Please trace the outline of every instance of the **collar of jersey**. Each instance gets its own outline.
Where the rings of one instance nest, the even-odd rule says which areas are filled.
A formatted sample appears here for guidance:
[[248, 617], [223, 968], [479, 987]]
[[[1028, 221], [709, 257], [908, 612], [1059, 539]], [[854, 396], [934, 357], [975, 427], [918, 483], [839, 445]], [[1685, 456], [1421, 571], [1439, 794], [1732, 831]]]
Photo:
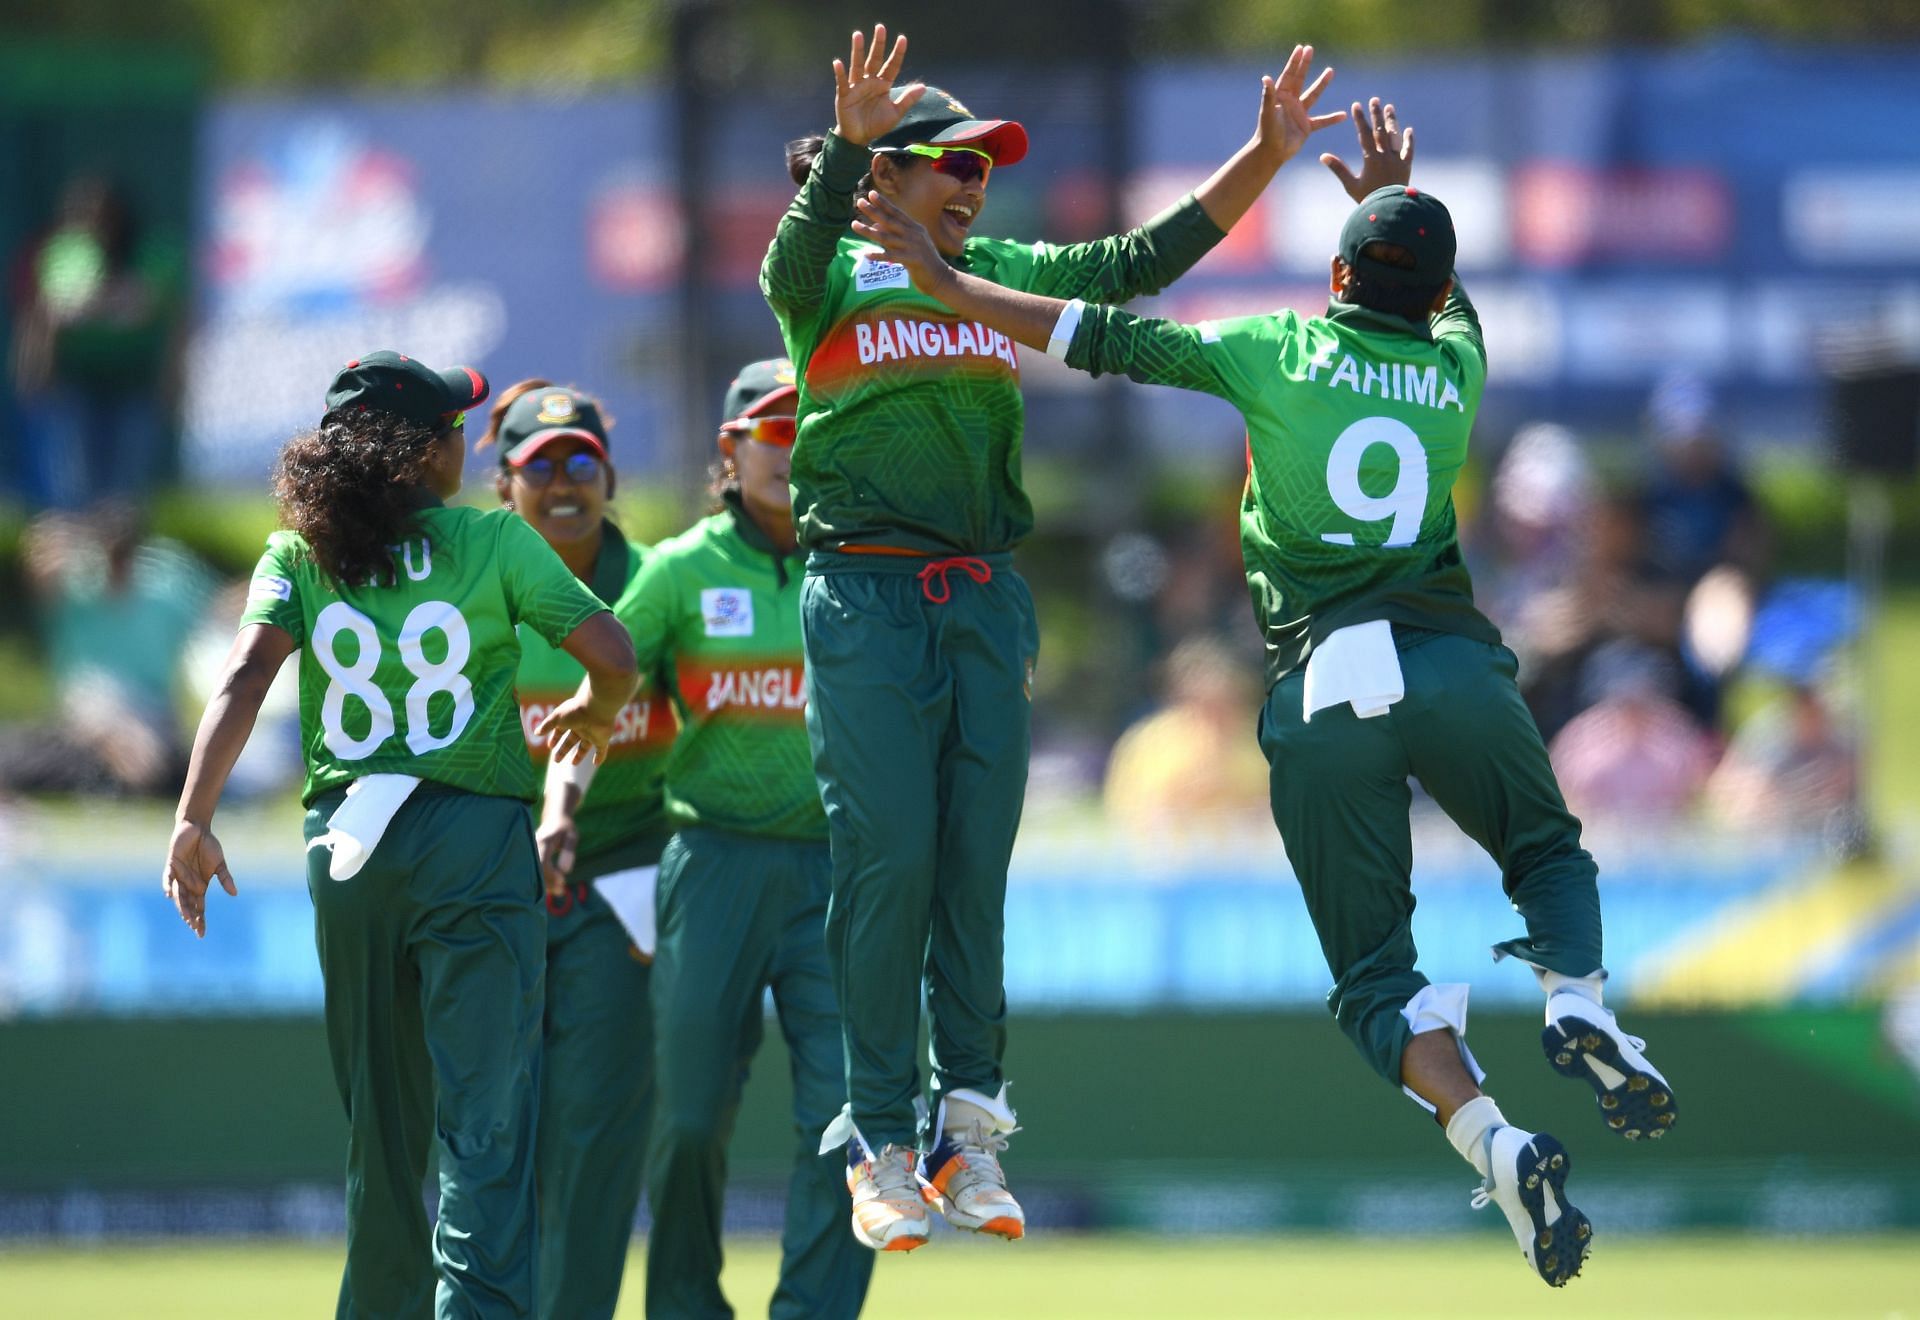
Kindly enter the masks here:
[[1429, 326], [1415, 323], [1399, 316], [1336, 300], [1330, 300], [1326, 316], [1328, 320], [1371, 333], [1401, 335], [1432, 342], [1432, 335]]
[[618, 600], [624, 591], [627, 582], [631, 548], [623, 534], [610, 519], [603, 519], [602, 541], [593, 570], [593, 579], [589, 586], [602, 601], [611, 604]]

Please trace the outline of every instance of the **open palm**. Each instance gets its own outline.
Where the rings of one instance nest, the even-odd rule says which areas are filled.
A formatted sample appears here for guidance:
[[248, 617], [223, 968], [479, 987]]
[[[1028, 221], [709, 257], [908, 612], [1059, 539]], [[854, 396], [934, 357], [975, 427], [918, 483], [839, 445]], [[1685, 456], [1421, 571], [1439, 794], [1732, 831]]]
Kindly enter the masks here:
[[1296, 45], [1278, 78], [1263, 77], [1261, 106], [1256, 137], [1261, 146], [1277, 154], [1282, 163], [1298, 153], [1313, 132], [1342, 120], [1345, 116], [1339, 113], [1314, 116], [1311, 110], [1334, 73], [1331, 68], [1323, 69], [1309, 87], [1305, 80], [1313, 58], [1313, 47]]
[[875, 26], [870, 47], [861, 31], [853, 32], [848, 61], [834, 60], [836, 132], [843, 140], [860, 147], [891, 130], [925, 91], [924, 84], [909, 84], [895, 97], [892, 86], [903, 64], [907, 46], [905, 35], [897, 38], [889, 54], [886, 43], [887, 30], [883, 23]]

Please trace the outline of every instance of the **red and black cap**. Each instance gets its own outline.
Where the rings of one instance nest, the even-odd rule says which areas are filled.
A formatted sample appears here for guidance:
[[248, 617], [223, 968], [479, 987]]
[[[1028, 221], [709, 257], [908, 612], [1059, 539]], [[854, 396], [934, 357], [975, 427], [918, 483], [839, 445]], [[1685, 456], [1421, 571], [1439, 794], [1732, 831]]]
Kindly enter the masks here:
[[797, 396], [797, 374], [793, 363], [784, 357], [753, 362], [743, 367], [728, 387], [723, 401], [722, 424], [763, 415], [783, 402], [789, 402], [788, 411], [792, 411], [791, 400]]
[[[1411, 186], [1391, 185], [1368, 194], [1347, 218], [1340, 235], [1339, 256], [1347, 265], [1371, 280], [1408, 286], [1437, 288], [1453, 276], [1457, 242], [1451, 214], [1439, 200]], [[1410, 253], [1415, 264], [1410, 268], [1379, 261], [1365, 254], [1365, 245], [1376, 241], [1394, 244]]]
[[917, 102], [905, 112], [900, 122], [890, 131], [867, 144], [872, 152], [899, 151], [915, 144], [974, 147], [987, 153], [997, 167], [1017, 164], [1028, 152], [1028, 132], [1016, 121], [977, 118], [951, 94], [930, 84]]
[[498, 432], [502, 463], [516, 467], [522, 466], [551, 441], [568, 437], [582, 443], [604, 461], [608, 459], [607, 429], [596, 400], [585, 394], [565, 387], [549, 386], [529, 391], [513, 401], [500, 420]]
[[488, 398], [489, 384], [482, 374], [467, 366], [438, 371], [395, 351], [378, 350], [351, 361], [336, 374], [325, 398], [328, 413], [347, 410], [380, 411], [432, 426], [475, 407]]

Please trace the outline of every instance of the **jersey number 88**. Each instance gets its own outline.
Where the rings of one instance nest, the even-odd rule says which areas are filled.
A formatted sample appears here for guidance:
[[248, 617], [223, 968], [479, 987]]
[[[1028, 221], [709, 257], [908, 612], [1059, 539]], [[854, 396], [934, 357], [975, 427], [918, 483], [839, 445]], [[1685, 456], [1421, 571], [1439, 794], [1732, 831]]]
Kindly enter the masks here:
[[[386, 694], [373, 681], [383, 648], [372, 619], [343, 601], [327, 605], [315, 619], [312, 648], [315, 659], [330, 680], [322, 704], [323, 743], [334, 756], [345, 762], [368, 757], [395, 733], [395, 712]], [[471, 653], [471, 632], [460, 610], [445, 601], [429, 601], [416, 606], [406, 617], [397, 640], [401, 661], [417, 680], [405, 694], [406, 746], [417, 756], [451, 745], [464, 732], [474, 713], [472, 682], [461, 672]], [[445, 734], [432, 733], [429, 706], [431, 696], [443, 692], [453, 696], [453, 715]], [[344, 727], [345, 703], [350, 696], [360, 702], [369, 712], [369, 728], [362, 737], [351, 736]], [[446, 653], [440, 661], [428, 660], [421, 642], [429, 631], [439, 631], [446, 639]], [[359, 644], [352, 665], [342, 663], [336, 647], [342, 633], [352, 634]]]

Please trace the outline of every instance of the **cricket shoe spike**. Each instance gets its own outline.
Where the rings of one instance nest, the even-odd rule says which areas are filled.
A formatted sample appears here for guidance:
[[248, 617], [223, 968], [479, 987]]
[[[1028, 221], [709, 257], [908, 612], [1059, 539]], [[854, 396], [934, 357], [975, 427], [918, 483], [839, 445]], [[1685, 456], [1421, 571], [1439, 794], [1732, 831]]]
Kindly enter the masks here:
[[998, 1156], [1008, 1148], [1008, 1138], [1019, 1130], [1004, 1087], [996, 1098], [966, 1089], [953, 1090], [942, 1101], [936, 1126], [937, 1141], [925, 1164], [929, 1174], [922, 1193], [953, 1227], [1015, 1241], [1025, 1235], [1024, 1211], [1007, 1187]]
[[1609, 1129], [1630, 1141], [1661, 1139], [1677, 1122], [1677, 1102], [1670, 1084], [1644, 1057], [1645, 1041], [1621, 1032], [1612, 1012], [1578, 993], [1562, 991], [1548, 998], [1542, 1046], [1550, 1065], [1563, 1076], [1584, 1082], [1593, 1088], [1603, 1121]]
[[1592, 1230], [1588, 1218], [1565, 1198], [1565, 1184], [1570, 1168], [1570, 1158], [1555, 1137], [1503, 1125], [1486, 1136], [1489, 1174], [1471, 1201], [1476, 1210], [1495, 1203], [1504, 1213], [1530, 1267], [1550, 1286], [1560, 1287], [1578, 1274], [1591, 1245]]

